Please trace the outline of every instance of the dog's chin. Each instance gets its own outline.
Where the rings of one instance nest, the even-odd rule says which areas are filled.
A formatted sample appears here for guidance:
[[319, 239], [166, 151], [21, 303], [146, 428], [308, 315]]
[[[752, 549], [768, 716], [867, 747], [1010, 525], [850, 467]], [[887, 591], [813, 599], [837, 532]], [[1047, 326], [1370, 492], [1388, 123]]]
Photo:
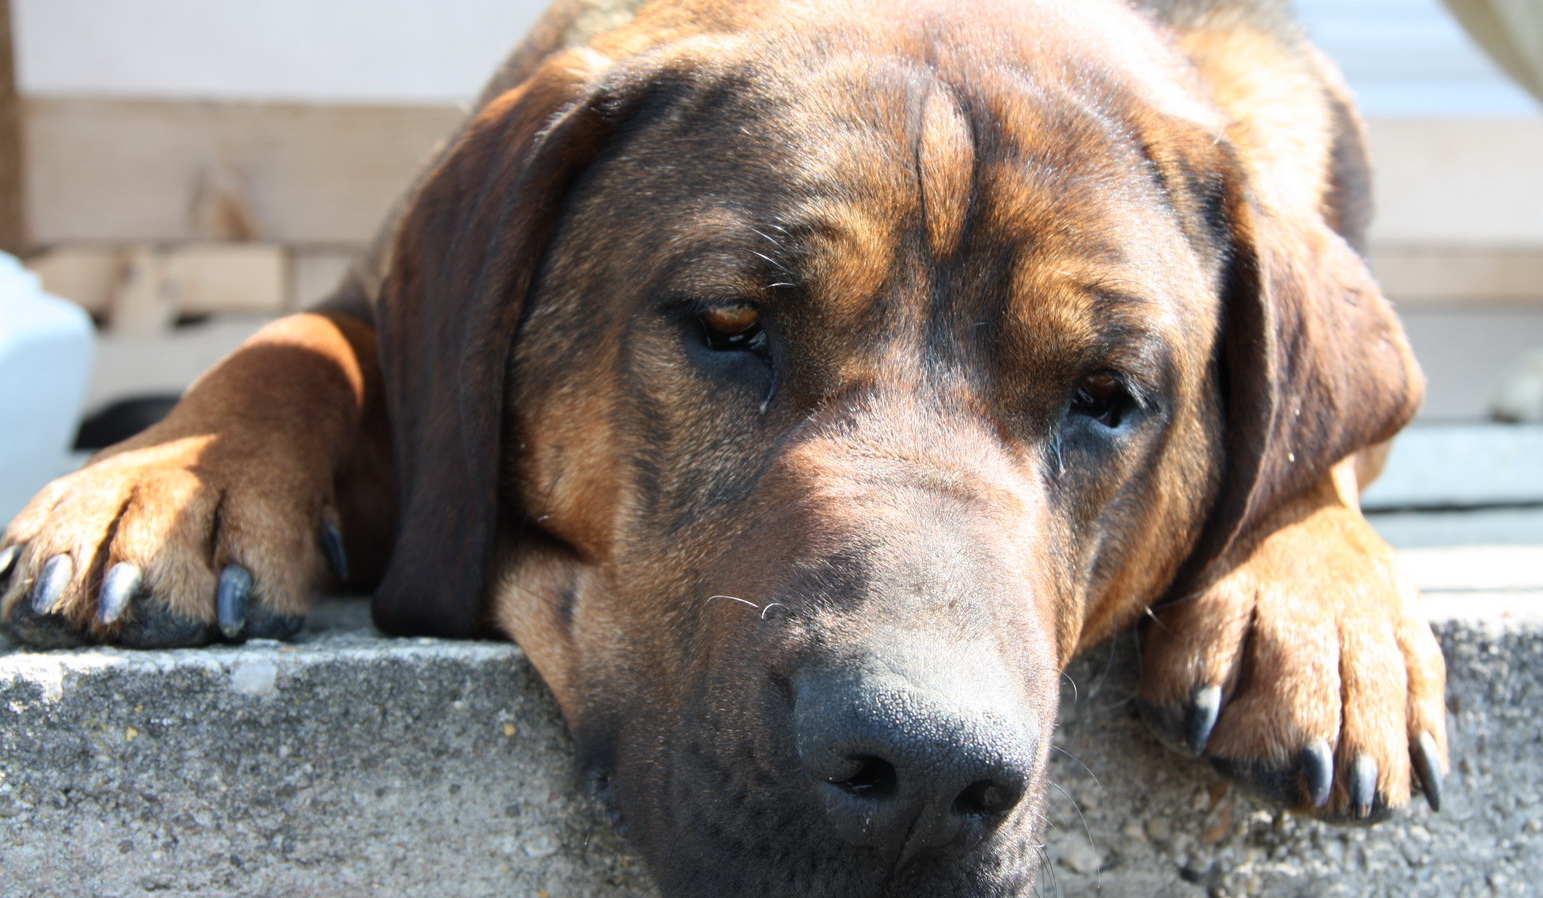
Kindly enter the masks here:
[[[747, 772], [739, 787], [724, 790], [698, 791], [704, 773], [716, 780], [722, 773], [677, 767], [673, 759], [642, 765], [651, 775], [587, 764], [581, 773], [591, 795], [619, 830], [641, 853], [664, 898], [936, 898], [947, 895], [974, 898], [1020, 898], [1035, 895], [1036, 878], [1043, 853], [1043, 778], [1011, 815], [972, 843], [913, 858], [900, 858], [845, 843], [804, 799], [802, 774], [790, 774], [787, 782], [769, 784], [767, 776]], [[675, 797], [661, 800], [660, 792]]]
[[767, 844], [751, 851], [727, 850], [712, 842], [686, 838], [666, 852], [647, 857], [649, 869], [666, 898], [937, 898], [944, 895], [965, 898], [1027, 898], [1035, 894], [1035, 880], [1040, 858], [1039, 839], [1019, 833], [959, 854], [942, 853], [914, 860], [897, 867], [895, 860], [866, 850], [837, 845], [779, 840], [767, 833]]

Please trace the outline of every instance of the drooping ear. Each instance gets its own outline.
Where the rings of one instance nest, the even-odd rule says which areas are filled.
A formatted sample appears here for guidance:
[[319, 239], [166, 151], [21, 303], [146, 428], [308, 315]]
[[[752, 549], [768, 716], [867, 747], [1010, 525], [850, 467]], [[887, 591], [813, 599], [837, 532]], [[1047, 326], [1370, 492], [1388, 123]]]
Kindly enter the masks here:
[[497, 523], [505, 376], [512, 345], [541, 258], [554, 233], [566, 191], [613, 134], [615, 113], [591, 86], [608, 60], [590, 51], [577, 49], [554, 58], [522, 85], [489, 103], [422, 185], [399, 229], [376, 313], [399, 488], [399, 520], [389, 567], [371, 605], [376, 625], [387, 632], [464, 637], [492, 631], [479, 611]]
[[1186, 578], [1188, 587], [1203, 586], [1221, 572], [1216, 564], [1251, 536], [1273, 509], [1326, 477], [1331, 467], [1360, 449], [1388, 440], [1412, 419], [1423, 398], [1424, 382], [1400, 322], [1358, 253], [1318, 215], [1275, 212], [1234, 186], [1227, 190], [1231, 258], [1226, 275], [1219, 365], [1225, 416], [1225, 472], [1221, 491]]

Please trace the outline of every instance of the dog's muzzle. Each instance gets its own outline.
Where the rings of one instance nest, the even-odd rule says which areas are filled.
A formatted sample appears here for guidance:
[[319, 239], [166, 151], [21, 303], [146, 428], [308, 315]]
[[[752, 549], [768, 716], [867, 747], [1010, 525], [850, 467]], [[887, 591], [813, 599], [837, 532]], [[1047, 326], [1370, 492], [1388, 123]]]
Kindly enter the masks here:
[[1014, 713], [1016, 703], [995, 675], [962, 661], [957, 646], [944, 653], [890, 648], [801, 671], [794, 676], [793, 726], [799, 761], [810, 779], [832, 827], [847, 843], [892, 857], [900, 866], [922, 855], [947, 849], [969, 850], [995, 829], [1029, 793], [1041, 735], [1031, 715]]

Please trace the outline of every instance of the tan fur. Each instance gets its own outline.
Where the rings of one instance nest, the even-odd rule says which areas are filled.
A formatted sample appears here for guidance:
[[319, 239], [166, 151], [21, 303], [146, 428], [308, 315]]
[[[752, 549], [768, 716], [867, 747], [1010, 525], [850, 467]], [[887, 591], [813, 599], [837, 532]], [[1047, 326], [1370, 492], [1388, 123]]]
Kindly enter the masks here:
[[[1161, 611], [1151, 627], [1144, 660], [1142, 696], [1156, 703], [1178, 702], [1200, 686], [1222, 686], [1226, 711], [1207, 748], [1220, 756], [1288, 761], [1290, 754], [1313, 739], [1327, 740], [1343, 772], [1358, 753], [1377, 760], [1380, 788], [1397, 802], [1409, 794], [1409, 741], [1428, 731], [1445, 751], [1446, 735], [1439, 685], [1445, 681], [1441, 652], [1420, 616], [1414, 591], [1398, 572], [1394, 553], [1358, 513], [1355, 459], [1347, 459], [1313, 491], [1280, 507], [1222, 581]], [[1341, 789], [1333, 801], [1348, 801]]]

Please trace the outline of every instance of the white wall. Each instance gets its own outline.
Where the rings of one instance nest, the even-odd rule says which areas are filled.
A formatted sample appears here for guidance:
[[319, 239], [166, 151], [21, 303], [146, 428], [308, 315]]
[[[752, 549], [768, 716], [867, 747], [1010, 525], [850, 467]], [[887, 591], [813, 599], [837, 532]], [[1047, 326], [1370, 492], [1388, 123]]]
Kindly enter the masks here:
[[544, 7], [544, 0], [13, 0], [19, 87], [28, 94], [201, 98], [214, 99], [445, 103], [470, 100]]
[[1366, 113], [1373, 116], [1537, 117], [1541, 107], [1524, 91], [1510, 82], [1473, 42], [1438, 0], [1296, 0], [1295, 6], [1316, 42], [1340, 65]]
[[[26, 93], [369, 102], [448, 102], [468, 99], [538, 14], [545, 0], [12, 0], [17, 29], [20, 85]], [[1367, 112], [1373, 115], [1537, 115], [1538, 105], [1503, 79], [1435, 0], [1298, 0], [1297, 5], [1314, 36], [1346, 71]]]

